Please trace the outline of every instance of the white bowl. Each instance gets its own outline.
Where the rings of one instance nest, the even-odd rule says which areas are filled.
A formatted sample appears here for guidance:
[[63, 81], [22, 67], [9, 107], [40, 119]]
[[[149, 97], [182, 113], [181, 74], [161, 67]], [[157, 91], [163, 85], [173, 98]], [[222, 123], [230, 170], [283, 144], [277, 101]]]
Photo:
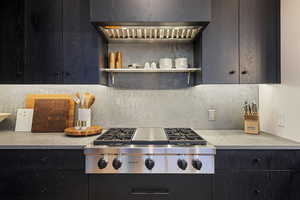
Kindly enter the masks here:
[[0, 113], [0, 122], [1, 122], [5, 119], [11, 115], [11, 113]]

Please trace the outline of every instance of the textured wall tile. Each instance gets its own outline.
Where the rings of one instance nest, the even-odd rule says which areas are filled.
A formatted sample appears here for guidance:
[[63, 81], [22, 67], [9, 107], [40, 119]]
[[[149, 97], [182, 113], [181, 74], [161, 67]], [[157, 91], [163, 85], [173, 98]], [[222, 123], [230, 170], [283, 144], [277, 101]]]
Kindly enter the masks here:
[[[242, 122], [241, 107], [242, 103], [246, 100], [255, 100], [258, 102], [258, 85], [202, 85], [188, 89], [176, 90], [120, 90], [98, 85], [0, 85], [0, 112], [9, 112], [14, 113], [12, 117], [0, 124], [0, 130], [9, 129], [14, 129], [16, 109], [24, 107], [26, 93], [53, 94], [83, 92], [90, 92], [96, 94], [96, 102], [92, 109], [93, 123], [101, 125], [105, 127], [190, 127], [202, 129], [241, 129], [243, 126]], [[217, 110], [217, 120], [212, 122], [208, 121], [208, 109], [212, 108]]]

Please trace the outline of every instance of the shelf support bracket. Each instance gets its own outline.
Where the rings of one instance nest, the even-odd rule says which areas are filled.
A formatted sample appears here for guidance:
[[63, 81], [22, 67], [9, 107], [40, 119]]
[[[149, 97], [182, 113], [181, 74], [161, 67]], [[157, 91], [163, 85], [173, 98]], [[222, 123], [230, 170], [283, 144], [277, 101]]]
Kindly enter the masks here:
[[188, 72], [188, 78], [187, 83], [189, 87], [190, 84], [190, 72]]
[[115, 73], [114, 72], [110, 75], [112, 75], [112, 84], [114, 87], [115, 81]]

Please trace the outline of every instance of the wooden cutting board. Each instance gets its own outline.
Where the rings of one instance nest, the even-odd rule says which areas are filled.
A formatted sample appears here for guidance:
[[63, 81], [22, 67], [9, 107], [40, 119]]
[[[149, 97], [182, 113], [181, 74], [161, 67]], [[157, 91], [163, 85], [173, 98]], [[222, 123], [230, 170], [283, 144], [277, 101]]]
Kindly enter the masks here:
[[35, 101], [34, 108], [33, 118], [32, 125], [32, 132], [63, 132], [66, 127], [67, 129], [68, 123], [69, 101], [66, 99], [38, 99]]
[[75, 103], [70, 95], [66, 94], [28, 94], [26, 97], [26, 108], [33, 109], [35, 104], [35, 101], [38, 99], [63, 99], [68, 100], [69, 104], [68, 119], [68, 126], [66, 127], [72, 127], [74, 126], [75, 114]]

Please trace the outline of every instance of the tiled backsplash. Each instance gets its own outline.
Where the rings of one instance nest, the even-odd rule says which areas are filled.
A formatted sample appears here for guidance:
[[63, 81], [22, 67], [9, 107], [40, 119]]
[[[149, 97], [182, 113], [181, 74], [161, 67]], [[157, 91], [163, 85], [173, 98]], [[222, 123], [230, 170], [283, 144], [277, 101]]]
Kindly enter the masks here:
[[[243, 126], [242, 122], [241, 107], [242, 103], [246, 100], [255, 100], [258, 102], [258, 85], [204, 85], [182, 90], [119, 90], [98, 85], [0, 85], [0, 112], [10, 112], [14, 115], [0, 124], [0, 130], [14, 129], [16, 109], [24, 107], [25, 97], [28, 93], [40, 93], [48, 94], [84, 92], [93, 92], [96, 96], [96, 102], [92, 109], [93, 124], [101, 125], [104, 127], [189, 127], [201, 129], [241, 129]], [[216, 121], [208, 121], [208, 109], [216, 109]]]

